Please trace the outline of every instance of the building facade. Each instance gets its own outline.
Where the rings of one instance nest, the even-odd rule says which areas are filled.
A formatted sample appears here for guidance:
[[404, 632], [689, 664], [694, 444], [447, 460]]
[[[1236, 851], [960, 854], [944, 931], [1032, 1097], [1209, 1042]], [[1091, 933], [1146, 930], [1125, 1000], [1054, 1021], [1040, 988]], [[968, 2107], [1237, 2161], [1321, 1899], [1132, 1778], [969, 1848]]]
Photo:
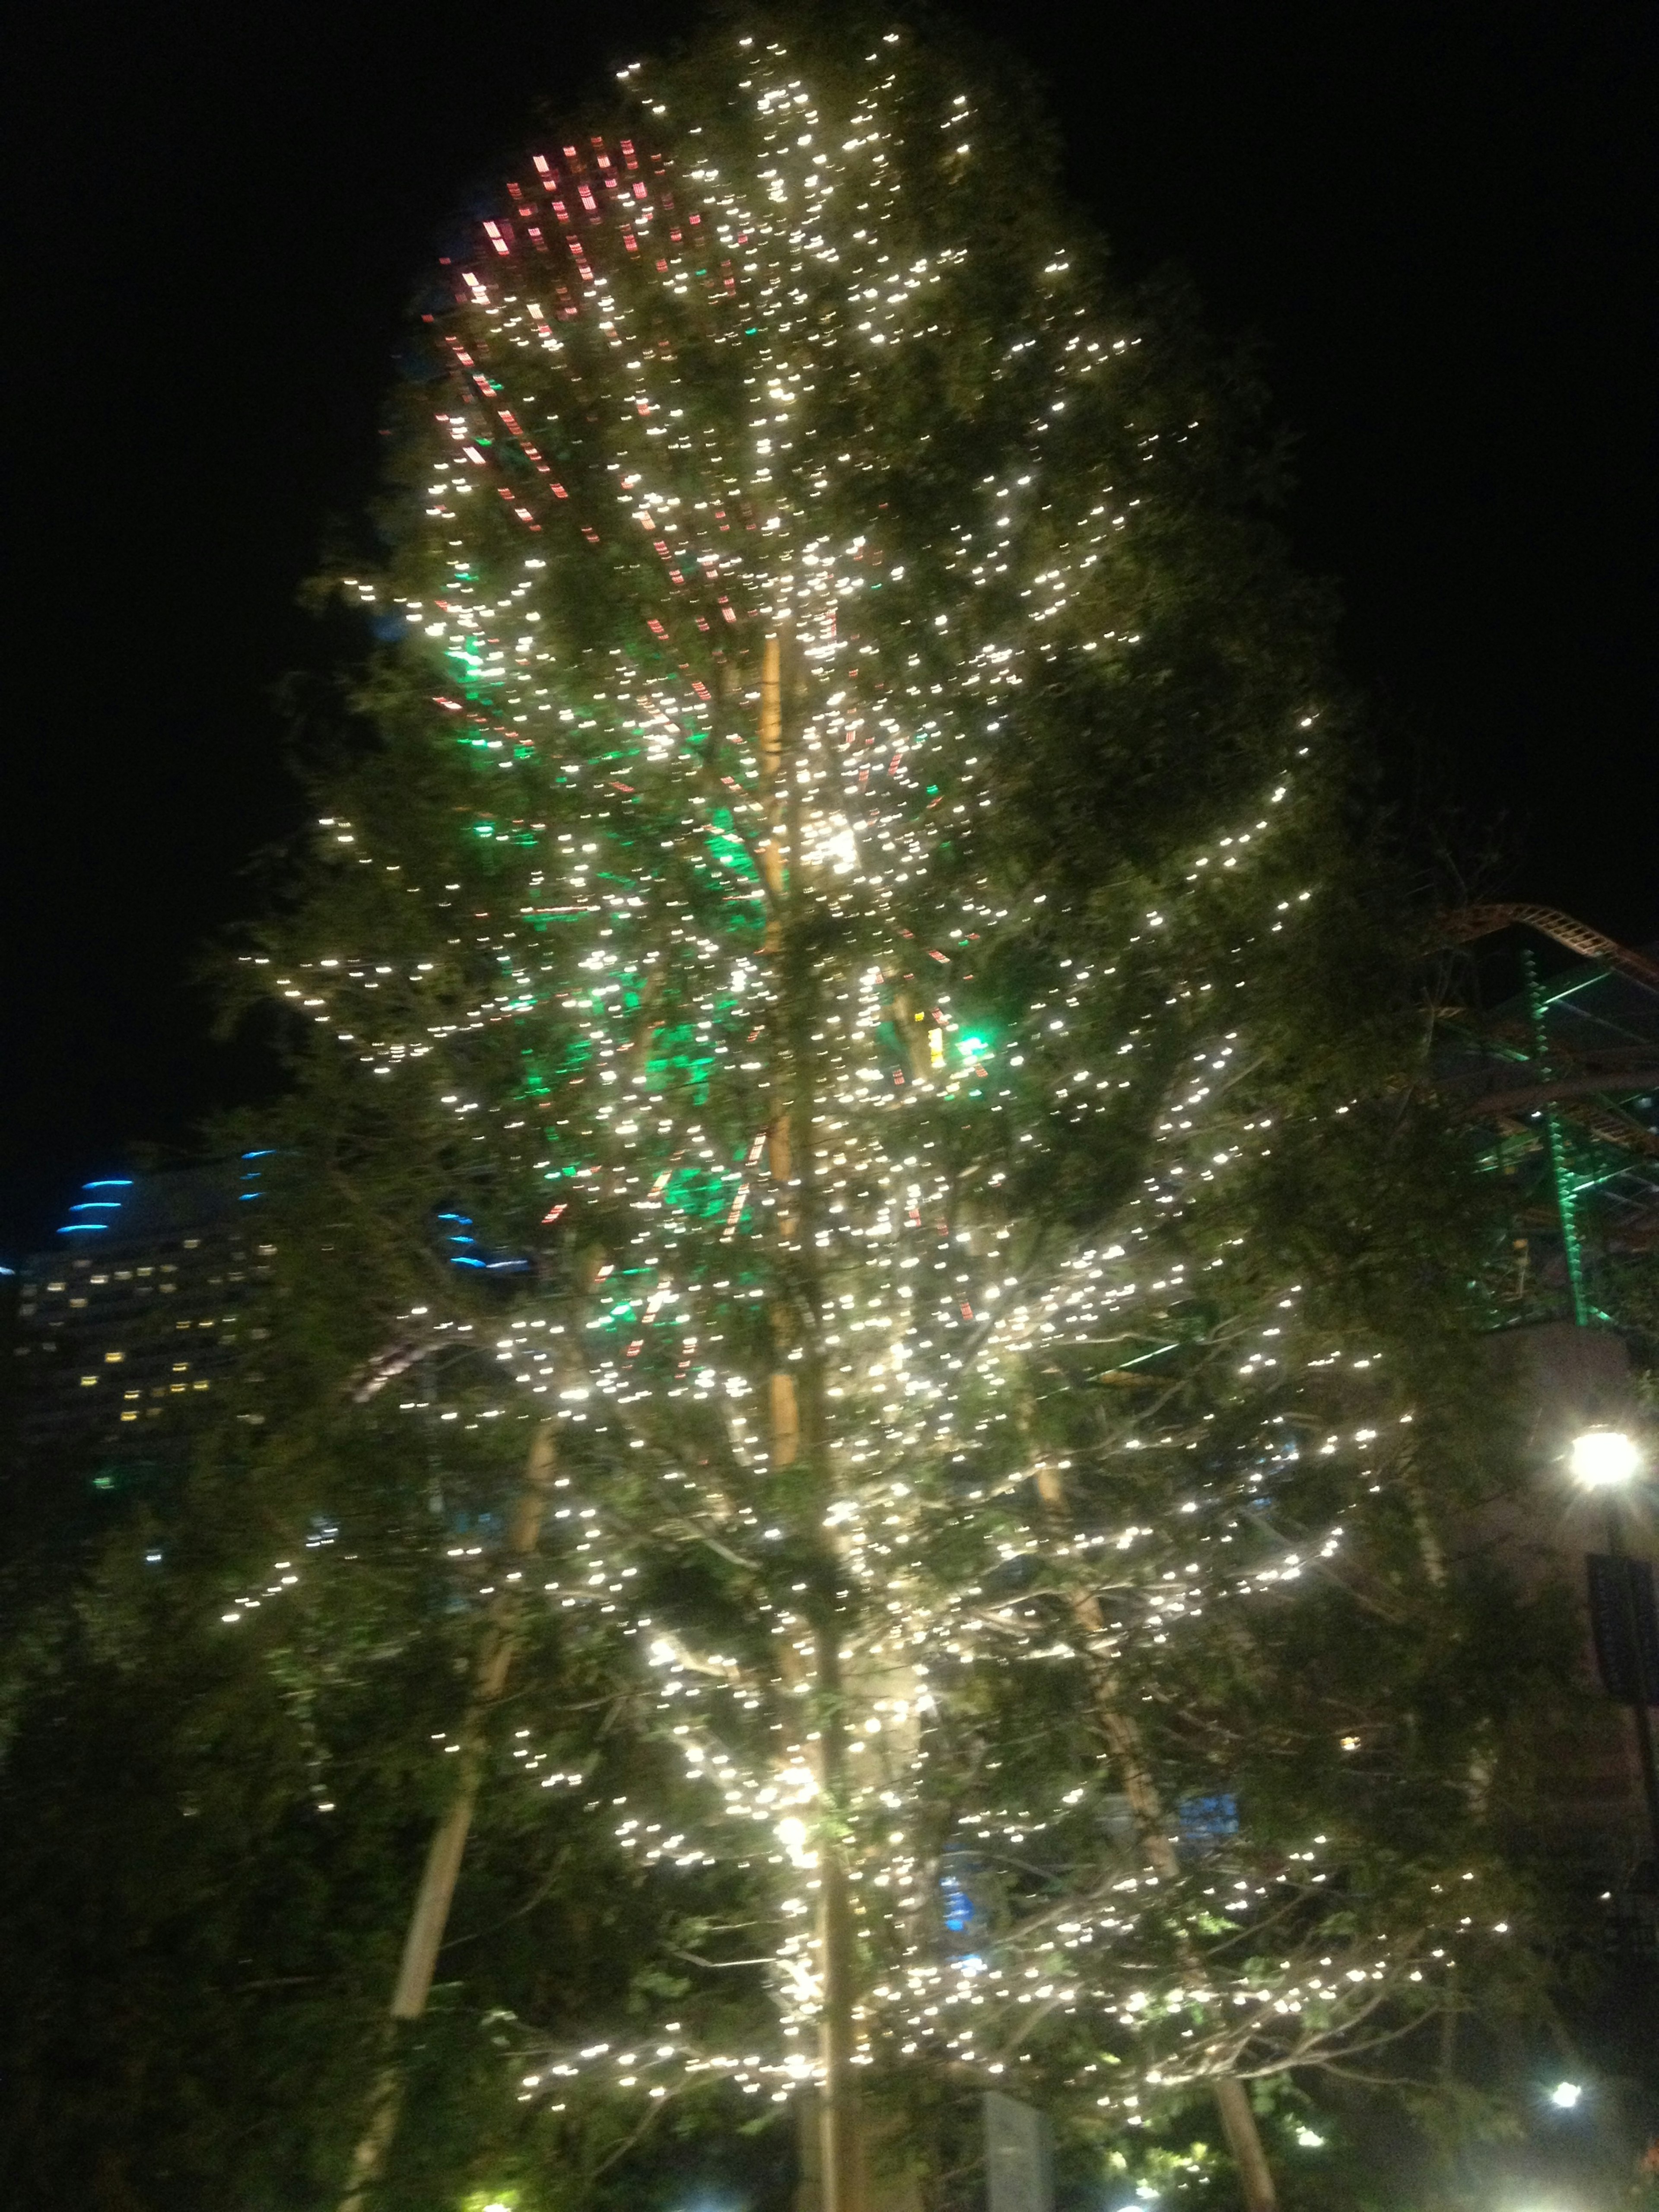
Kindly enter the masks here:
[[229, 1162], [88, 1183], [71, 1206], [55, 1249], [27, 1260], [19, 1270], [13, 1363], [14, 1430], [19, 1451], [100, 1463], [95, 1480], [112, 1485], [126, 1468], [176, 1456], [189, 1425], [189, 1415], [222, 1381], [256, 1328], [247, 1310], [257, 1287], [268, 1275], [272, 1248], [259, 1238], [260, 1154]]

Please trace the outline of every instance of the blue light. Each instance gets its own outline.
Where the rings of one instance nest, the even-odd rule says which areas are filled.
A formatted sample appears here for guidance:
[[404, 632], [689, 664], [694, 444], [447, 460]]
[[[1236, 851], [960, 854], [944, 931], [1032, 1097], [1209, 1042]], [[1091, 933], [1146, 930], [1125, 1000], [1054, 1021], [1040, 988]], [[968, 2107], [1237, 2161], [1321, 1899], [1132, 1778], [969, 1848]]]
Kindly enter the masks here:
[[942, 1919], [946, 1930], [952, 1938], [981, 1942], [988, 1932], [988, 1899], [984, 1893], [985, 1869], [978, 1856], [958, 1846], [948, 1848], [940, 1861], [938, 1877]]
[[947, 1876], [940, 1882], [945, 1901], [944, 1917], [945, 1925], [951, 1933], [962, 1933], [970, 1926], [975, 1917], [972, 1903], [961, 1886]]
[[72, 1204], [69, 1210], [73, 1212], [88, 1211], [116, 1212], [119, 1210], [122, 1202], [118, 1200], [103, 1201], [82, 1201]]
[[106, 1222], [94, 1223], [72, 1223], [63, 1226], [59, 1231], [59, 1235], [100, 1232], [106, 1231], [111, 1224]]
[[106, 1178], [90, 1181], [82, 1185], [87, 1189], [103, 1188], [131, 1188], [132, 1178]]
[[1240, 1832], [1237, 1798], [1228, 1792], [1212, 1796], [1195, 1796], [1181, 1801], [1177, 1808], [1180, 1843], [1186, 1847], [1200, 1849], [1216, 1844]]

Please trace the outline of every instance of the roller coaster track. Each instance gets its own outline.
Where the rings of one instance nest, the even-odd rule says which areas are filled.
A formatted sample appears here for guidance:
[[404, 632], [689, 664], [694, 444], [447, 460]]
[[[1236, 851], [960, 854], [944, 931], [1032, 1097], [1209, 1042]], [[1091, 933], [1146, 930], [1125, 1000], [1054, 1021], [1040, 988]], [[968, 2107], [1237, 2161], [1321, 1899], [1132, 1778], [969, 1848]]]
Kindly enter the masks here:
[[1648, 990], [1659, 995], [1659, 961], [1625, 946], [1571, 916], [1547, 907], [1528, 903], [1506, 902], [1475, 905], [1456, 910], [1443, 918], [1442, 933], [1448, 942], [1468, 942], [1515, 925], [1528, 927], [1587, 958], [1597, 960]]
[[[1638, 1090], [1659, 1090], [1659, 1065], [1611, 1078], [1604, 1073], [1577, 1074], [1509, 1091], [1484, 1093], [1470, 1102], [1465, 1111], [1483, 1118], [1520, 1114], [1549, 1103], [1612, 1097]], [[1620, 1140], [1628, 1142], [1640, 1141], [1641, 1147], [1659, 1155], [1659, 1139], [1650, 1135], [1640, 1124], [1631, 1123], [1635, 1134]]]
[[[1603, 1141], [1625, 1149], [1659, 1157], [1659, 1139], [1632, 1116], [1620, 1112], [1613, 1102], [1617, 1097], [1659, 1084], [1659, 1066], [1634, 1065], [1595, 1072], [1559, 1073], [1552, 1079], [1487, 1094], [1468, 1102], [1462, 1111], [1472, 1119], [1504, 1119], [1547, 1105], [1559, 1107]], [[1450, 942], [1469, 942], [1514, 925], [1527, 927], [1659, 995], [1659, 963], [1557, 910], [1532, 903], [1507, 902], [1471, 906], [1447, 915], [1442, 923], [1443, 938]], [[1639, 1046], [1628, 1054], [1636, 1062], [1649, 1057]]]

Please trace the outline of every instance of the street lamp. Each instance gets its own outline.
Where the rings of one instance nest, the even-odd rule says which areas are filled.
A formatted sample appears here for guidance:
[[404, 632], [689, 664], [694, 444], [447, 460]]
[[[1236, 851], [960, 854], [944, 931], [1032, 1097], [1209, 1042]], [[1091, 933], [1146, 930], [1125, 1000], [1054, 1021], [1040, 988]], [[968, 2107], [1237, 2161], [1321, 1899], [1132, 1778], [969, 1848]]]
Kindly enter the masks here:
[[1643, 1455], [1634, 1438], [1621, 1431], [1595, 1429], [1585, 1431], [1574, 1439], [1569, 1460], [1573, 1476], [1588, 1488], [1612, 1489], [1629, 1481], [1642, 1469]]
[[[1644, 1611], [1638, 1590], [1634, 1566], [1624, 1551], [1620, 1498], [1644, 1469], [1646, 1457], [1637, 1440], [1624, 1431], [1598, 1427], [1583, 1431], [1572, 1440], [1568, 1462], [1574, 1478], [1587, 1490], [1599, 1493], [1605, 1500], [1609, 1575], [1618, 1638], [1627, 1656], [1631, 1679], [1630, 1701], [1648, 1814], [1656, 1869], [1659, 1869], [1659, 1778], [1650, 1710]], [[1651, 1614], [1650, 1597], [1644, 1610]]]

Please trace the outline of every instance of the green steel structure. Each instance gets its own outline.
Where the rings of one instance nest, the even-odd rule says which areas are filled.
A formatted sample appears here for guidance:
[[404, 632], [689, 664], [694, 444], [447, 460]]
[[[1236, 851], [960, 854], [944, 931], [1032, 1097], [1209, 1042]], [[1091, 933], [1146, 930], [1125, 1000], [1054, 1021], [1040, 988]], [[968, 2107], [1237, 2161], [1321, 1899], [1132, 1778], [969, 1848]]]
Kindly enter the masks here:
[[1508, 1244], [1492, 1271], [1495, 1322], [1502, 1328], [1553, 1320], [1618, 1328], [1651, 1359], [1659, 1344], [1659, 954], [1627, 948], [1547, 908], [1510, 906], [1471, 908], [1453, 918], [1449, 934], [1470, 945], [1460, 1005], [1446, 1021], [1441, 1077], [1469, 1119], [1490, 1133], [1482, 1163], [1504, 1188]]

